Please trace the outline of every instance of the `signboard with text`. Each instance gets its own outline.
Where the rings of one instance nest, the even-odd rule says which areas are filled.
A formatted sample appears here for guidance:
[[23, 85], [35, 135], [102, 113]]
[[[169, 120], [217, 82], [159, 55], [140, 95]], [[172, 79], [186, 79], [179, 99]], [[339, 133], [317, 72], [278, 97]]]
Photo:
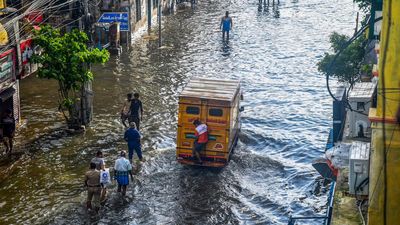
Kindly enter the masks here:
[[32, 39], [26, 39], [28, 40], [23, 40], [20, 42], [21, 58], [22, 56], [21, 62], [22, 60], [22, 68], [20, 76], [20, 78], [24, 78], [27, 76], [28, 76], [37, 71], [38, 67], [37, 68], [37, 64], [33, 63], [30, 62], [30, 58], [31, 58], [34, 52], [35, 48], [34, 48]]
[[13, 79], [14, 67], [14, 50], [12, 49], [5, 52], [0, 55], [0, 82]]
[[120, 22], [120, 31], [129, 31], [129, 17], [128, 12], [107, 12], [102, 14], [98, 21], [100, 23], [107, 23]]

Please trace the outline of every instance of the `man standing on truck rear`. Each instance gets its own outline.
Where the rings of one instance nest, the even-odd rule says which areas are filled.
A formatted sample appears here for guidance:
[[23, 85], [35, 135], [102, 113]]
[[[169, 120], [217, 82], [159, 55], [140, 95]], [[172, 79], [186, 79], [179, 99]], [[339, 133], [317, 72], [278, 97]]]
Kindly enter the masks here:
[[204, 149], [205, 148], [208, 141], [208, 134], [207, 125], [203, 124], [198, 120], [197, 119], [193, 121], [193, 123], [195, 127], [195, 133], [196, 139], [194, 143], [193, 153], [193, 157], [197, 157], [198, 160], [201, 165], [202, 163], [202, 161], [200, 155], [200, 151]]

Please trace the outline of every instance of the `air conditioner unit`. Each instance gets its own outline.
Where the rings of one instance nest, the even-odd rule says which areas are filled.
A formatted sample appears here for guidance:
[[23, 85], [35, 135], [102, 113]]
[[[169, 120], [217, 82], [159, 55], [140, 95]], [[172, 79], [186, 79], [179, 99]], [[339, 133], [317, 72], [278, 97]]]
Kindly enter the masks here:
[[371, 104], [371, 98], [373, 94], [376, 84], [371, 82], [362, 82], [360, 83], [356, 83], [351, 91], [350, 91], [348, 99], [350, 105], [353, 110], [349, 112], [349, 129], [350, 133], [349, 134], [351, 138], [358, 137], [371, 137], [371, 124], [368, 118], [368, 115]]
[[370, 143], [365, 142], [361, 142], [355, 141], [350, 148], [349, 169], [349, 193], [355, 195], [368, 195], [369, 163]]

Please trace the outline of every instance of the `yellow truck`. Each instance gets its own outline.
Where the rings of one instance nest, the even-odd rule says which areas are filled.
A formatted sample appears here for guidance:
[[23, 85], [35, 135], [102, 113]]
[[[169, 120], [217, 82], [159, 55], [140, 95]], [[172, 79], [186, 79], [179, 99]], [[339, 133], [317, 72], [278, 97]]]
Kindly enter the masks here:
[[205, 148], [200, 152], [203, 163], [200, 165], [211, 167], [224, 167], [229, 161], [230, 157], [237, 142], [241, 126], [240, 119], [240, 112], [244, 109], [239, 105], [242, 99], [242, 95], [239, 80], [229, 80], [198, 78], [190, 81], [179, 96], [179, 109], [178, 120], [176, 157], [178, 161], [183, 164], [196, 165], [198, 160], [193, 160], [192, 154], [195, 138], [195, 127], [192, 122], [197, 119], [206, 124], [208, 128], [208, 141]]

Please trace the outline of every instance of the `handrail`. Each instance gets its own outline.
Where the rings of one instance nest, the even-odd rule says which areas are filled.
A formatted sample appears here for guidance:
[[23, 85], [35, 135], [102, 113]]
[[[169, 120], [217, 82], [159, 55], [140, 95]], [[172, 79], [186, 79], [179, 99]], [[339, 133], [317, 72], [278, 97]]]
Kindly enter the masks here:
[[290, 216], [289, 219], [288, 225], [295, 225], [296, 221], [299, 220], [321, 219], [324, 219], [324, 224], [326, 225], [330, 225], [331, 223], [332, 215], [333, 211], [334, 197], [336, 185], [336, 183], [337, 182], [333, 181], [332, 182], [330, 189], [328, 200], [328, 204], [327, 211], [325, 216], [308, 216], [300, 217], [302, 216], [296, 217], [294, 217]]

